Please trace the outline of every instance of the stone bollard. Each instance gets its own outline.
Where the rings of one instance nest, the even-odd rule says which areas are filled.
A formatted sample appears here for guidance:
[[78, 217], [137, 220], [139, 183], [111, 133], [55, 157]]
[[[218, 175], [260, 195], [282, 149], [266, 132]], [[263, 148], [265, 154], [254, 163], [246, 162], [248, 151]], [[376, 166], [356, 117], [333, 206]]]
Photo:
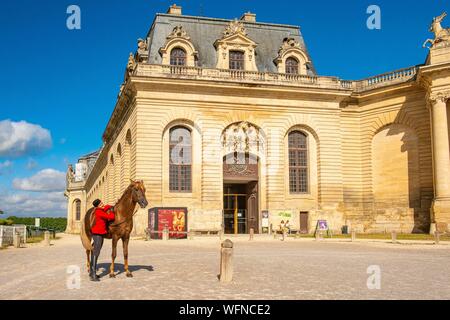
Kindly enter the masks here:
[[21, 246], [21, 238], [19, 233], [15, 232], [13, 235], [13, 244], [14, 248], [20, 248]]
[[397, 243], [397, 235], [396, 231], [392, 231], [392, 243]]
[[315, 239], [316, 241], [323, 240], [323, 236], [322, 231], [317, 231], [315, 235]]
[[435, 243], [437, 246], [440, 242], [440, 233], [437, 231], [436, 230], [434, 234], [435, 236]]
[[164, 227], [162, 235], [162, 240], [164, 241], [168, 241], [169, 239], [169, 229], [166, 227]]
[[49, 231], [45, 231], [44, 234], [44, 245], [46, 246], [50, 246], [50, 233]]
[[356, 233], [357, 232], [353, 231], [351, 233], [351, 240], [353, 243], [356, 239]]
[[220, 270], [220, 274], [219, 276], [220, 282], [224, 283], [228, 283], [232, 281], [233, 271], [233, 243], [231, 240], [227, 239], [228, 240], [223, 241], [221, 245], [221, 253]]
[[255, 229], [251, 228], [250, 229], [249, 239], [250, 241], [254, 239], [254, 230]]

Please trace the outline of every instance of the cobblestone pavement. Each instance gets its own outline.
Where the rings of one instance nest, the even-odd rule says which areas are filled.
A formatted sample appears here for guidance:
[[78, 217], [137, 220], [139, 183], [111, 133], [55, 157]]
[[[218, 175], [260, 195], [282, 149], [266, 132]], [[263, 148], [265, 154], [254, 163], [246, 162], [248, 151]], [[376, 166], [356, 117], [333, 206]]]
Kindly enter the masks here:
[[[106, 240], [100, 259], [100, 267], [105, 269], [100, 282], [89, 282], [85, 266], [85, 255], [78, 236], [62, 235], [61, 239], [54, 241], [51, 247], [45, 247], [41, 244], [30, 245], [26, 248], [0, 250], [0, 299], [240, 299], [417, 299], [450, 299], [450, 243], [432, 246], [432, 242], [392, 244], [387, 241], [361, 241], [352, 243], [347, 240], [332, 240], [316, 241], [312, 239], [289, 239], [283, 242], [269, 238], [258, 238], [250, 242], [247, 237], [232, 238], [235, 244], [234, 259], [234, 278], [231, 284], [220, 284], [218, 280], [220, 242], [218, 238], [200, 238], [165, 242], [136, 240], [130, 241], [130, 265], [135, 277], [127, 278], [123, 272], [122, 250], [119, 245], [116, 269], [119, 273], [115, 279], [107, 277], [107, 270], [110, 262], [111, 242]], [[367, 268], [372, 265], [379, 265], [381, 272], [381, 289], [369, 290], [367, 286]], [[80, 289], [67, 289], [67, 283], [70, 276], [67, 272], [67, 266], [78, 265], [81, 269]]]

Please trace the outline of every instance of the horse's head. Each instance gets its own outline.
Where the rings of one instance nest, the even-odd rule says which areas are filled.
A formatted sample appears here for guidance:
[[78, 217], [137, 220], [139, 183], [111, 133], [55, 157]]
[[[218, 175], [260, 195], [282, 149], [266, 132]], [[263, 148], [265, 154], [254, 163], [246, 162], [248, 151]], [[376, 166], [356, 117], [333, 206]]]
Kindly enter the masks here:
[[145, 193], [146, 193], [144, 182], [141, 180], [137, 180], [135, 181], [131, 180], [131, 184], [130, 186], [132, 189], [132, 200], [139, 204], [139, 206], [143, 209], [147, 207], [148, 203]]
[[430, 28], [429, 32], [435, 32], [439, 29], [441, 28], [441, 23], [447, 15], [446, 11], [445, 13], [444, 11], [440, 16], [436, 17], [433, 18]]

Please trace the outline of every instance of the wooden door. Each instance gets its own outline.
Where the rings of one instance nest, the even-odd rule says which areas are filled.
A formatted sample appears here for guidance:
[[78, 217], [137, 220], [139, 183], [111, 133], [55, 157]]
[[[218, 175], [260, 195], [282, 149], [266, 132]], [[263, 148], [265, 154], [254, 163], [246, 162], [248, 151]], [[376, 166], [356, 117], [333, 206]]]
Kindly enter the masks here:
[[247, 221], [247, 232], [250, 232], [250, 229], [253, 228], [255, 234], [259, 233], [259, 223], [258, 188], [258, 182], [256, 181], [254, 182], [249, 182], [247, 185]]
[[300, 232], [303, 234], [308, 234], [308, 225], [309, 213], [307, 212], [301, 212], [300, 215]]

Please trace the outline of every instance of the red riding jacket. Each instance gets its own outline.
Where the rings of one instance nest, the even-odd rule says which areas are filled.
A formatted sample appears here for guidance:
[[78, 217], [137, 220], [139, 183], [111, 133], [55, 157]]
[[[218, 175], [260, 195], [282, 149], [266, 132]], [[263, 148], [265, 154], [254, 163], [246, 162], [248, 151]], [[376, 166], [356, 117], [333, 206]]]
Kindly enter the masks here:
[[115, 213], [111, 210], [111, 212], [109, 213], [106, 212], [113, 206], [106, 205], [102, 208], [96, 208], [95, 213], [95, 224], [91, 229], [92, 234], [103, 235], [107, 234], [108, 233], [107, 226], [107, 222], [110, 221], [114, 221], [115, 217]]

